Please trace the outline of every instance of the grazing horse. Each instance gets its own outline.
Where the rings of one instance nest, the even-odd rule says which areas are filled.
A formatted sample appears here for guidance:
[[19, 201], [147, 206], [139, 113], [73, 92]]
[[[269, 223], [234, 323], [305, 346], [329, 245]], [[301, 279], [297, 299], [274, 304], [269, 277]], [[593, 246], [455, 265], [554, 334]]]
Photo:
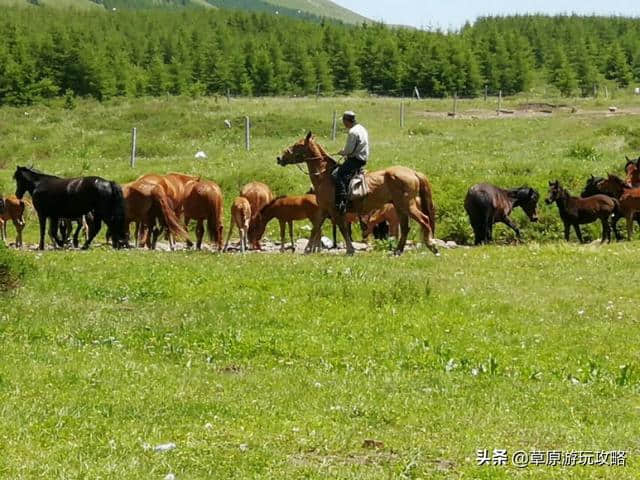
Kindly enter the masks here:
[[148, 248], [153, 249], [160, 231], [156, 227], [156, 220], [170, 232], [170, 247], [173, 251], [175, 247], [172, 241], [173, 237], [183, 237], [189, 244], [188, 234], [180, 224], [172, 208], [171, 202], [161, 185], [143, 180], [138, 180], [122, 186], [125, 203], [125, 231], [128, 232], [131, 221], [136, 223], [135, 236], [135, 246], [139, 246], [139, 230], [140, 226], [149, 233], [145, 238], [144, 242]]
[[[395, 254], [401, 254], [405, 247], [409, 229], [409, 216], [417, 221], [422, 228], [424, 241], [428, 248], [436, 254], [438, 253], [433, 237], [435, 229], [435, 213], [431, 195], [431, 187], [425, 175], [405, 167], [397, 166], [384, 170], [368, 173], [365, 178], [369, 194], [362, 199], [352, 200], [349, 210], [353, 213], [364, 214], [381, 207], [387, 203], [393, 203], [398, 213], [401, 229], [401, 234]], [[347, 226], [345, 216], [338, 212], [335, 205], [335, 184], [332, 173], [338, 165], [316, 141], [310, 131], [307, 136], [284, 151], [277, 161], [280, 166], [302, 163], [307, 163], [309, 175], [318, 199], [318, 204], [323, 213], [322, 220], [313, 228], [310, 241], [313, 246], [320, 241], [322, 224], [327, 216], [335, 219], [345, 240], [348, 256], [355, 252]], [[414, 199], [419, 196], [422, 203], [422, 209], [418, 207]]]
[[571, 196], [567, 190], [562, 187], [558, 181], [549, 182], [549, 195], [545, 202], [549, 205], [555, 202], [558, 206], [560, 215], [564, 225], [564, 232], [565, 240], [569, 241], [570, 229], [572, 225], [580, 242], [583, 243], [583, 239], [581, 233], [579, 225], [592, 223], [600, 219], [602, 225], [603, 231], [601, 243], [607, 241], [611, 242], [611, 231], [609, 223], [609, 217], [620, 208], [617, 200], [605, 195], [600, 194], [585, 198]]
[[503, 223], [514, 231], [518, 239], [522, 238], [520, 231], [509, 217], [514, 208], [521, 207], [532, 222], [538, 222], [537, 205], [540, 196], [537, 191], [528, 187], [505, 189], [486, 183], [481, 183], [471, 187], [468, 191], [464, 201], [464, 207], [469, 217], [474, 233], [475, 245], [491, 242], [493, 225], [497, 223]]
[[[246, 198], [249, 202], [251, 209], [250, 227], [254, 222], [255, 218], [264, 206], [271, 202], [275, 198], [270, 188], [265, 183], [255, 181], [247, 184], [241, 189], [240, 196]], [[259, 239], [251, 244], [253, 249], [261, 250], [261, 247]]]
[[83, 177], [67, 179], [45, 174], [32, 168], [24, 167], [17, 167], [13, 177], [17, 181], [16, 196], [21, 199], [28, 190], [30, 194], [39, 219], [40, 233], [39, 250], [45, 249], [44, 238], [47, 219], [50, 219], [52, 237], [57, 240], [58, 219], [63, 218], [77, 218], [90, 212], [94, 213], [94, 220], [90, 226], [89, 235], [82, 248], [87, 249], [95, 236], [99, 232], [102, 220], [106, 223], [112, 235], [112, 244], [114, 248], [119, 248], [125, 245], [124, 223], [125, 215], [123, 194], [121, 188], [117, 183], [98, 177]]
[[229, 242], [235, 224], [238, 228], [240, 233], [240, 247], [243, 254], [248, 247], [248, 233], [252, 216], [250, 202], [244, 197], [240, 196], [235, 198], [231, 208], [231, 222], [224, 249], [226, 252]]
[[25, 226], [24, 216], [23, 216], [25, 208], [25, 201], [18, 198], [14, 195], [11, 195], [3, 199], [0, 196], [0, 202], [2, 205], [0, 208], [0, 234], [5, 245], [7, 242], [7, 224], [10, 219], [12, 221], [16, 230], [16, 247], [22, 247], [22, 232]]
[[[586, 184], [581, 194], [582, 199], [591, 196], [601, 194], [607, 195], [613, 198], [620, 199], [602, 188], [602, 185], [605, 180], [605, 177], [596, 177], [591, 175]], [[612, 226], [616, 240], [620, 241], [622, 237], [618, 231], [617, 224], [622, 215], [621, 211], [615, 211], [612, 217]], [[635, 221], [640, 225], [640, 212], [636, 212], [634, 216]]]
[[[365, 240], [373, 233], [375, 238], [380, 239], [384, 239], [384, 235], [380, 235], [379, 230], [375, 230], [386, 225], [386, 236], [390, 236], [398, 238], [400, 222], [394, 204], [388, 203], [381, 208], [367, 215], [362, 216], [364, 225], [363, 236]], [[419, 202], [419, 198], [415, 201]]]
[[635, 162], [627, 157], [625, 157], [627, 161], [625, 167], [625, 171], [627, 175], [626, 181], [633, 187], [640, 187], [640, 156]]
[[[175, 172], [171, 172], [165, 175], [151, 174], [144, 175], [138, 178], [137, 181], [141, 180], [148, 183], [157, 184], [163, 189], [165, 194], [169, 200], [176, 217], [179, 219], [182, 215], [186, 184], [191, 181], [199, 180], [200, 178], [196, 176]], [[170, 244], [173, 244], [175, 240], [169, 230], [168, 235]]]
[[185, 187], [185, 196], [183, 205], [185, 225], [188, 229], [189, 222], [193, 219], [197, 221], [196, 232], [196, 248], [200, 251], [204, 234], [204, 222], [207, 221], [207, 230], [210, 242], [215, 243], [218, 251], [222, 250], [223, 222], [223, 197], [221, 189], [215, 182], [200, 180], [188, 182]]
[[[316, 194], [308, 194], [299, 196], [282, 196], [275, 199], [261, 209], [258, 215], [254, 216], [254, 221], [249, 229], [249, 242], [259, 241], [262, 237], [268, 223], [275, 218], [280, 222], [281, 252], [285, 252], [285, 229], [288, 224], [291, 243], [291, 248], [295, 252], [295, 245], [293, 233], [293, 221], [308, 219], [315, 225], [324, 219], [320, 217], [324, 214], [319, 207]], [[306, 248], [307, 252], [311, 251], [312, 245], [310, 240]]]
[[[618, 199], [621, 216], [624, 216], [627, 224], [627, 234], [628, 240], [631, 240], [634, 216], [638, 220], [638, 212], [640, 212], [640, 188], [632, 188], [631, 185], [616, 175], [610, 174], [607, 179], [602, 180], [598, 185], [600, 189], [613, 197]], [[619, 217], [614, 219], [614, 230], [618, 219]]]

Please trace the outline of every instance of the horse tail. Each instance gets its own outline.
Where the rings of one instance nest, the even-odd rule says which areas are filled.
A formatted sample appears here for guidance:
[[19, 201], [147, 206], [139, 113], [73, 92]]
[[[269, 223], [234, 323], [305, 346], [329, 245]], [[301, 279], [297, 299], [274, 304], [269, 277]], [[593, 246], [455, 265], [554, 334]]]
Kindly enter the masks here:
[[125, 232], [125, 202], [122, 189], [116, 182], [111, 181], [110, 184], [112, 194], [111, 195], [111, 209], [110, 209], [112, 225], [108, 225], [109, 228], [113, 236], [119, 236], [118, 240], [123, 240]]
[[432, 197], [432, 190], [430, 182], [425, 175], [419, 172], [416, 172], [416, 176], [418, 177], [420, 185], [419, 190], [419, 194], [421, 202], [421, 211], [428, 216], [433, 236], [435, 237], [435, 230], [436, 226], [435, 219], [435, 208]]
[[152, 190], [152, 195], [154, 200], [160, 208], [164, 223], [174, 237], [180, 237], [188, 241], [189, 241], [188, 233], [186, 231], [180, 224], [178, 219], [169, 204], [166, 196], [161, 187], [157, 187]]

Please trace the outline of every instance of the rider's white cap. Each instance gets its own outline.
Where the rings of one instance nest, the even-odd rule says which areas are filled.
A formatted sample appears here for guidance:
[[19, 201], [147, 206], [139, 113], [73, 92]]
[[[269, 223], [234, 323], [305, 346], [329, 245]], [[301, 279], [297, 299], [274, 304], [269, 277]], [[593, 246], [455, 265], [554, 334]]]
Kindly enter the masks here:
[[355, 112], [351, 111], [345, 111], [343, 114], [343, 119], [352, 120], [350, 121], [355, 121], [356, 117], [356, 116]]

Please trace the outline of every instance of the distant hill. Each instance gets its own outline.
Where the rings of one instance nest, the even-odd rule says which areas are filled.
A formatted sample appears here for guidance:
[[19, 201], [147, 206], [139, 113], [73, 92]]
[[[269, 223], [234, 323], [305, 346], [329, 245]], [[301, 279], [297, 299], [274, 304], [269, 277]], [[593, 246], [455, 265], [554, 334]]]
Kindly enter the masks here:
[[114, 9], [131, 9], [154, 8], [177, 9], [198, 7], [217, 8], [215, 7], [265, 12], [299, 18], [322, 17], [338, 20], [346, 23], [357, 24], [370, 21], [367, 18], [340, 6], [329, 0], [0, 0], [0, 6], [16, 5], [58, 7], [66, 8], [71, 7], [83, 9], [99, 8]]

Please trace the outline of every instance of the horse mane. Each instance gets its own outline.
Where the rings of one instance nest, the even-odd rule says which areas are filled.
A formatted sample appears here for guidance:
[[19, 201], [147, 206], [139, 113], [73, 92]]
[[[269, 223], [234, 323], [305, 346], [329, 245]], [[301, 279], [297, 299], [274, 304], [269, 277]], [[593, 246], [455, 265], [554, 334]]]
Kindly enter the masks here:
[[329, 161], [330, 164], [337, 165], [337, 163], [326, 150], [322, 145], [315, 141], [315, 139], [314, 138], [313, 144], [320, 152], [325, 159]]
[[286, 195], [280, 195], [272, 200], [261, 208], [259, 213], [262, 214], [263, 210], [264, 210], [268, 207], [272, 207], [275, 202], [284, 198], [286, 198]]
[[610, 173], [607, 178], [609, 180], [618, 184], [619, 185], [623, 185], [626, 183], [623, 179], [618, 176], [614, 174]]

